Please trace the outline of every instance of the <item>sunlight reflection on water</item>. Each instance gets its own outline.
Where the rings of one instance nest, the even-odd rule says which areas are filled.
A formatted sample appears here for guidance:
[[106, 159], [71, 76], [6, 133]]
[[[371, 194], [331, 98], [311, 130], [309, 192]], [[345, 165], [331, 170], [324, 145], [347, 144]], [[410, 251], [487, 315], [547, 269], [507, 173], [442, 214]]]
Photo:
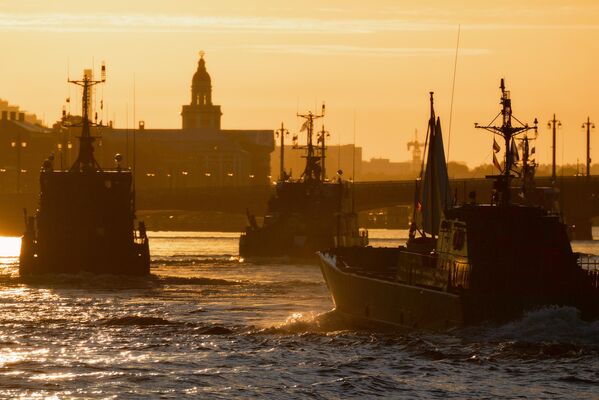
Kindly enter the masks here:
[[5, 264], [12, 263], [19, 256], [21, 243], [21, 237], [0, 236], [0, 264]]
[[[599, 322], [584, 322], [571, 309], [550, 309], [501, 327], [485, 327], [439, 334], [375, 334], [355, 331], [330, 310], [334, 307], [317, 265], [273, 262], [239, 262], [237, 258], [238, 234], [211, 232], [149, 232], [152, 258], [151, 278], [76, 275], [25, 283], [18, 278], [19, 237], [0, 237], [0, 398], [144, 398], [188, 396], [218, 398], [332, 398], [411, 397], [479, 398], [528, 396], [536, 399], [541, 392], [563, 397], [575, 392], [580, 398], [593, 398], [599, 350]], [[404, 242], [408, 231], [370, 230], [371, 243], [376, 246], [395, 246]], [[599, 253], [599, 242], [574, 242], [573, 249]], [[538, 332], [532, 340], [529, 332]]]

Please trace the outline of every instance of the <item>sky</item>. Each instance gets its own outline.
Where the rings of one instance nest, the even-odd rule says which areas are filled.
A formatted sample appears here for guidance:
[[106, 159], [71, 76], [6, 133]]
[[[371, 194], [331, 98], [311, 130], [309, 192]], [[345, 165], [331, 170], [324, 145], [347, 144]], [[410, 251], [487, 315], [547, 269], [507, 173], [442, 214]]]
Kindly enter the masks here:
[[[50, 124], [59, 118], [67, 97], [77, 98], [77, 89], [66, 84], [67, 77], [80, 78], [84, 67], [99, 70], [102, 60], [107, 64], [107, 82], [96, 94], [105, 100], [101, 118], [114, 121], [117, 127], [133, 126], [133, 121], [144, 120], [147, 128], [179, 128], [181, 105], [189, 103], [191, 78], [197, 66], [198, 53], [203, 50], [213, 86], [213, 102], [222, 106], [222, 129], [275, 129], [283, 122], [294, 133], [302, 125], [295, 113], [319, 110], [322, 102], [326, 103], [325, 127], [331, 134], [331, 143], [355, 143], [363, 148], [364, 158], [381, 157], [399, 161], [411, 158], [406, 146], [418, 130], [418, 139], [424, 141], [429, 110], [429, 92], [434, 90], [436, 111], [440, 117], [450, 161], [462, 161], [472, 167], [492, 160], [492, 136], [484, 131], [474, 129], [474, 123], [487, 124], [499, 113], [499, 81], [504, 77], [512, 98], [515, 117], [530, 124], [538, 117], [537, 162], [548, 163], [551, 159], [551, 131], [546, 127], [554, 112], [562, 123], [557, 142], [557, 163], [585, 163], [585, 133], [581, 126], [588, 116], [599, 123], [599, 1], [560, 1], [405, 1], [401, 0], [343, 1], [187, 0], [173, 1], [8, 1], [0, 0], [0, 98], [38, 115]], [[592, 132], [591, 157], [599, 162], [599, 130]], [[78, 103], [69, 103], [73, 113]]]

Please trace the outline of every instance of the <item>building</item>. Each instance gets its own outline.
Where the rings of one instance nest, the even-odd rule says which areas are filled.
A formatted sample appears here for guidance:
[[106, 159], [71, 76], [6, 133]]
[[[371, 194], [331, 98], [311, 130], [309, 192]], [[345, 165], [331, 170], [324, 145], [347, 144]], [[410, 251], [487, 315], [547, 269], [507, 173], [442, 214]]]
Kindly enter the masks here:
[[[171, 129], [148, 129], [141, 120], [136, 130], [117, 129], [110, 126], [92, 128], [92, 134], [97, 137], [95, 144], [95, 157], [103, 168], [115, 167], [115, 157], [117, 153], [123, 156], [122, 167], [135, 168], [136, 184], [137, 189], [221, 186], [267, 185], [270, 181], [270, 154], [274, 148], [273, 130], [231, 130], [221, 129], [221, 107], [212, 103], [212, 89], [211, 78], [206, 69], [206, 63], [202, 55], [191, 83], [191, 102], [182, 107], [182, 127]], [[35, 118], [28, 120], [27, 116], [13, 107], [3, 111], [0, 126], [0, 183], [4, 184], [0, 190], [37, 192], [39, 171], [44, 160], [53, 154], [55, 168], [68, 168], [77, 157], [79, 128], [67, 127], [68, 123], [58, 122], [50, 129], [42, 127]], [[80, 117], [68, 115], [65, 119], [72, 124], [80, 121]]]
[[414, 163], [410, 161], [400, 162], [395, 162], [385, 158], [372, 158], [368, 161], [363, 161], [362, 166], [362, 174], [361, 178], [366, 181], [406, 180], [414, 179], [418, 176], [419, 170], [414, 168]]
[[[336, 178], [338, 169], [342, 171], [344, 179], [352, 179], [361, 180], [362, 174], [362, 148], [351, 144], [345, 145], [332, 145], [327, 147], [325, 162], [325, 173], [327, 179], [332, 180]], [[285, 145], [284, 152], [284, 160], [286, 173], [291, 175], [291, 179], [298, 179], [302, 174], [306, 165], [305, 151], [300, 149], [295, 148], [291, 145]], [[275, 180], [279, 178], [280, 172], [280, 146], [277, 146], [271, 155], [271, 163], [272, 179]]]
[[[98, 157], [102, 165], [114, 164], [114, 154], [121, 153], [124, 157], [124, 165], [131, 167], [135, 164], [137, 184], [139, 188], [162, 188], [220, 186], [266, 185], [270, 183], [270, 152], [274, 149], [273, 130], [231, 130], [221, 129], [221, 107], [212, 103], [212, 83], [203, 54], [199, 59], [197, 69], [192, 79], [190, 103], [182, 106], [182, 129], [149, 129], [140, 121], [133, 141], [133, 131], [123, 129], [101, 128], [101, 140], [97, 149]], [[135, 142], [135, 158], [133, 155]]]
[[32, 193], [37, 192], [38, 188], [39, 171], [43, 161], [53, 150], [55, 146], [55, 136], [52, 130], [42, 126], [40, 121], [36, 119], [34, 115], [28, 115], [15, 106], [11, 106], [11, 108], [2, 110], [0, 120], [0, 193]]
[[0, 112], [4, 115], [3, 119], [7, 119], [16, 120], [20, 119], [23, 121], [33, 125], [42, 125], [42, 121], [37, 118], [36, 114], [27, 113], [22, 111], [19, 106], [11, 105], [7, 101], [0, 99]]

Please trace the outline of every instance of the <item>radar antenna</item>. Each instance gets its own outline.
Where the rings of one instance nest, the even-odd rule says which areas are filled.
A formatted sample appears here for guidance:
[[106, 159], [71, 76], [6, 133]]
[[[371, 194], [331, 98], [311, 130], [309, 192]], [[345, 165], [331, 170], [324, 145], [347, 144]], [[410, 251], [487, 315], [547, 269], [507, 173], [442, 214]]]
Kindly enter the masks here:
[[90, 107], [90, 91], [93, 86], [101, 83], [105, 83], [106, 79], [106, 68], [103, 62], [101, 70], [101, 80], [93, 80], [91, 74], [84, 74], [83, 80], [74, 80], [68, 79], [68, 82], [74, 84], [83, 88], [82, 101], [82, 116], [81, 123], [77, 124], [69, 123], [63, 117], [63, 126], [68, 127], [81, 127], [81, 136], [79, 136], [80, 145], [78, 157], [70, 169], [71, 172], [77, 171], [84, 172], [97, 170], [101, 171], [102, 169], [94, 156], [94, 150], [93, 143], [96, 138], [90, 134], [90, 126], [102, 126], [101, 123], [91, 122], [89, 117]]

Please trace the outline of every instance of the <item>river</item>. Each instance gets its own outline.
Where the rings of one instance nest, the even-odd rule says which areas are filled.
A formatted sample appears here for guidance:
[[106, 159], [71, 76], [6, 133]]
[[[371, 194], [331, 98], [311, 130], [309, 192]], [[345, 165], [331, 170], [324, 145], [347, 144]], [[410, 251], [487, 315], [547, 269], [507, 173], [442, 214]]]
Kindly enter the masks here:
[[[151, 232], [152, 276], [144, 279], [80, 274], [23, 281], [18, 276], [19, 238], [0, 237], [0, 397], [5, 398], [273, 398], [492, 398], [599, 398], [599, 321], [582, 321], [574, 308], [547, 307], [506, 324], [470, 327], [442, 333], [383, 333], [356, 331], [337, 316], [317, 265], [290, 263], [284, 260], [258, 263], [241, 262], [237, 256], [238, 234], [215, 232]], [[393, 246], [403, 242], [407, 231], [375, 230], [370, 232], [372, 245]], [[575, 250], [599, 254], [599, 242], [573, 242]]]

